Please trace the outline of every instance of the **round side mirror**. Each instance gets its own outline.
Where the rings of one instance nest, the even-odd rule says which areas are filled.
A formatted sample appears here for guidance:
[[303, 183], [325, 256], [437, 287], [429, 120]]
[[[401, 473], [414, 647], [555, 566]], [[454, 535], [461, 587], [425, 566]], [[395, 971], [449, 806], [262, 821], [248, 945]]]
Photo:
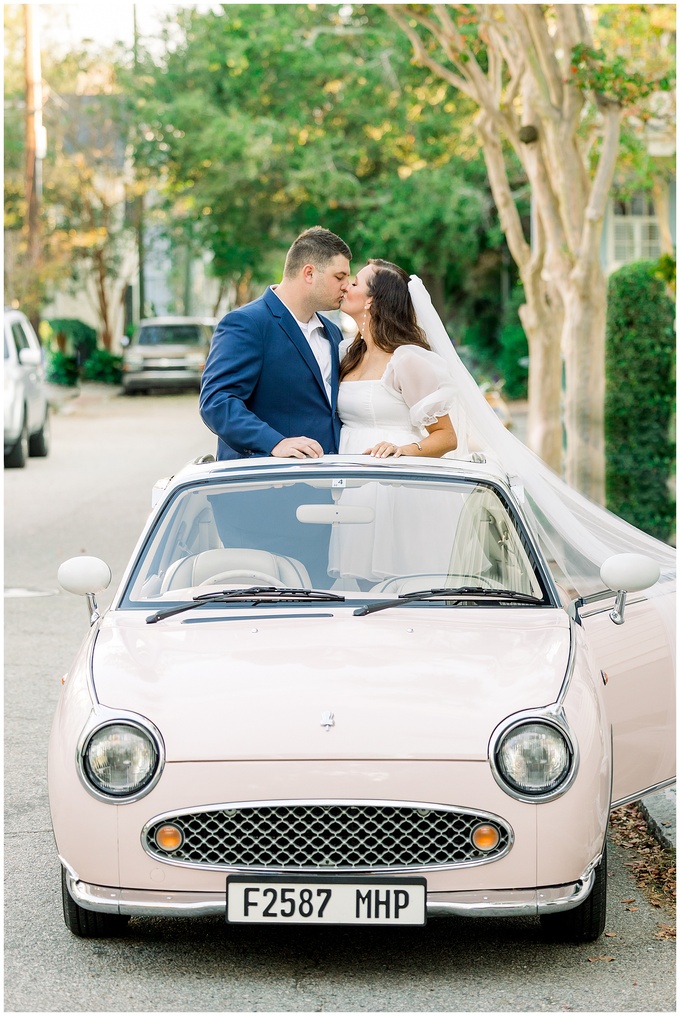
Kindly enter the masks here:
[[119, 343], [122, 348], [127, 348], [130, 344], [130, 336], [124, 335], [119, 339]]
[[660, 575], [660, 567], [655, 561], [643, 555], [630, 553], [614, 555], [606, 560], [601, 567], [600, 574], [603, 582], [608, 588], [616, 591], [621, 590], [628, 592], [633, 592], [648, 588], [655, 584], [658, 580]]
[[89, 556], [79, 556], [67, 560], [59, 567], [57, 577], [60, 584], [66, 591], [79, 595], [95, 594], [107, 588], [111, 582], [112, 574], [108, 565], [101, 559]]

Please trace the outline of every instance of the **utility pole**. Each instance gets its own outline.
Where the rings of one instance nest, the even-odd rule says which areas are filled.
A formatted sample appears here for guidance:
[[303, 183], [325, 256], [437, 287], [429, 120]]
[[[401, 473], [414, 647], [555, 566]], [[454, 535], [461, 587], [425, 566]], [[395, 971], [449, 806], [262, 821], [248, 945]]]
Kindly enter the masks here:
[[[143, 319], [145, 315], [145, 301], [146, 303], [144, 272], [145, 250], [144, 225], [145, 221], [144, 191], [140, 190], [136, 200], [136, 230], [137, 236], [138, 272], [139, 318]], [[136, 3], [133, 7], [133, 56], [135, 72], [138, 73], [138, 34], [136, 8]]]
[[[25, 226], [27, 238], [28, 270], [33, 279], [38, 279], [41, 259], [41, 232], [40, 213], [42, 197], [42, 162], [46, 154], [46, 137], [42, 119], [43, 95], [39, 35], [39, 5], [24, 4], [25, 43], [25, 83], [26, 105], [25, 146], [25, 183], [26, 209]], [[39, 322], [38, 293], [35, 289], [35, 298], [27, 309], [34, 325]]]

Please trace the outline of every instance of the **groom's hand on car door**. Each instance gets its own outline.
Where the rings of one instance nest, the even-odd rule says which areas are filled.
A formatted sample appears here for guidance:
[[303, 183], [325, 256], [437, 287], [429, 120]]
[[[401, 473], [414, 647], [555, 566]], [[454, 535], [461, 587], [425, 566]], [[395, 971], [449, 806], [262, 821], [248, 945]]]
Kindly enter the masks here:
[[293, 437], [284, 439], [275, 446], [271, 451], [271, 456], [276, 457], [289, 457], [301, 459], [308, 458], [317, 458], [322, 457], [324, 453], [321, 445], [315, 440], [303, 436], [301, 437]]

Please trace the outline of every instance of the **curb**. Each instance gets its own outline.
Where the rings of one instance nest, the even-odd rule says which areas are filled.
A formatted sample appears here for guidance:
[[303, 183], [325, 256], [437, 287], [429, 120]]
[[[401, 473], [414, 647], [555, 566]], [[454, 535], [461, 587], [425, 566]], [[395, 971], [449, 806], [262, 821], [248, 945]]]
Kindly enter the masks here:
[[94, 403], [100, 403], [112, 400], [122, 394], [122, 386], [96, 382], [86, 382], [76, 386], [67, 386], [47, 384], [46, 389], [48, 402], [53, 412], [69, 414], [76, 411], [78, 407]]
[[676, 785], [649, 796], [639, 802], [639, 807], [646, 819], [650, 831], [661, 845], [667, 849], [676, 850]]

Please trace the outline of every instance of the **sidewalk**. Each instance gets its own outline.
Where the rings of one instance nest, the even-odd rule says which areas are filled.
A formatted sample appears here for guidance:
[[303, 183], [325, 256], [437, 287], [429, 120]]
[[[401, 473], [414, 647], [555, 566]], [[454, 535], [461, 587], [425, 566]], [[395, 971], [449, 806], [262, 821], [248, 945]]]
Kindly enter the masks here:
[[45, 385], [48, 402], [52, 412], [70, 414], [78, 408], [91, 403], [102, 402], [118, 397], [122, 391], [122, 386], [95, 382], [84, 382], [72, 387], [48, 383]]

